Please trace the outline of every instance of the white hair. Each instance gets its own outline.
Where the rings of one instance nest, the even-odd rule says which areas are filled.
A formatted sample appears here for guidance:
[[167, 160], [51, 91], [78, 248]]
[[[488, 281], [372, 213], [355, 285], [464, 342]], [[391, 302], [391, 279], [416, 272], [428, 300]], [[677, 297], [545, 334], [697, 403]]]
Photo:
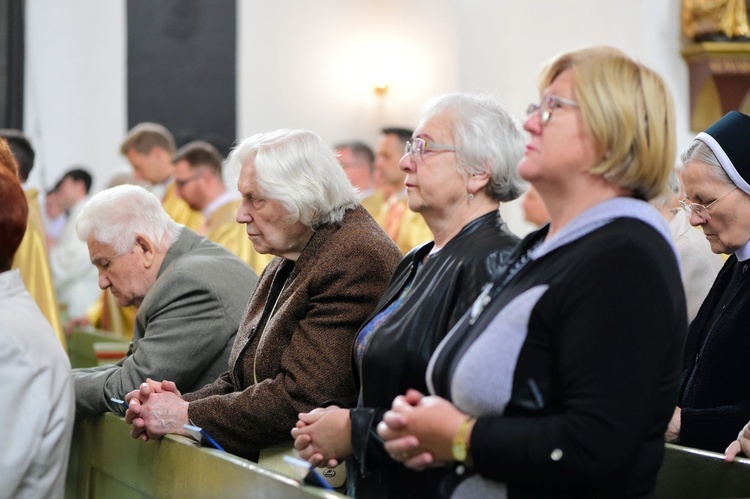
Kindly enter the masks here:
[[180, 233], [182, 226], [173, 221], [163, 209], [159, 200], [151, 193], [142, 187], [133, 185], [121, 185], [102, 191], [91, 198], [86, 204], [77, 218], [76, 225], [77, 234], [80, 240], [85, 241], [92, 237], [97, 241], [111, 246], [117, 255], [122, 255], [128, 252], [134, 245], [138, 234], [146, 236], [161, 250], [169, 249]]
[[704, 142], [695, 138], [688, 147], [681, 154], [680, 159], [683, 169], [687, 167], [694, 161], [700, 162], [709, 166], [709, 173], [712, 178], [730, 186], [736, 186], [729, 177], [716, 156], [709, 146]]
[[420, 119], [420, 126], [438, 114], [447, 113], [454, 137], [457, 163], [460, 171], [470, 174], [490, 173], [490, 180], [485, 189], [490, 198], [500, 201], [510, 201], [518, 198], [527, 187], [517, 172], [517, 167], [524, 154], [525, 139], [519, 123], [491, 96], [465, 93], [450, 93], [432, 99], [425, 106]]
[[288, 221], [293, 223], [298, 221], [311, 228], [341, 221], [346, 210], [354, 208], [359, 204], [357, 190], [352, 186], [332, 151], [317, 134], [307, 130], [280, 129], [275, 131], [257, 134], [247, 138], [231, 151], [226, 163], [228, 169], [238, 171], [247, 161], [252, 161], [255, 175], [255, 181], [262, 196], [280, 203], [289, 213]]

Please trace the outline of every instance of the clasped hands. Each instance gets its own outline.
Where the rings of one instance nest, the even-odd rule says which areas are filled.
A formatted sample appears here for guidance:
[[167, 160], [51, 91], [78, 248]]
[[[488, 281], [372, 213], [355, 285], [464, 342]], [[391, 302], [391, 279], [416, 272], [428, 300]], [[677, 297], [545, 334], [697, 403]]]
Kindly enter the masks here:
[[[387, 411], [377, 428], [378, 435], [384, 440], [384, 445], [391, 458], [415, 470], [444, 465], [453, 461], [451, 446], [460, 424], [468, 417], [445, 399], [435, 396], [426, 396], [415, 390], [409, 390], [405, 395], [396, 397], [393, 402], [391, 410]], [[302, 413], [292, 433], [295, 440], [295, 448], [303, 458], [315, 466], [333, 467], [352, 453], [351, 438], [351, 427], [348, 410], [334, 407], [316, 409], [308, 413]]]
[[323, 408], [317, 408], [307, 413], [300, 413], [298, 422], [291, 431], [291, 436], [295, 439], [294, 446], [300, 456], [314, 466], [334, 468], [352, 453], [351, 438], [351, 428], [349, 410], [333, 406]]
[[170, 381], [157, 382], [148, 378], [139, 388], [126, 394], [125, 401], [130, 405], [125, 414], [125, 421], [131, 425], [130, 435], [134, 438], [144, 440], [160, 438], [166, 434], [172, 434], [189, 435], [182, 425], [189, 424], [188, 411], [188, 402], [183, 399], [174, 382]]
[[392, 459], [403, 463], [406, 467], [418, 470], [445, 465], [453, 461], [452, 448], [453, 440], [461, 424], [468, 416], [447, 400], [437, 396], [426, 396], [415, 390], [409, 390], [405, 395], [396, 397], [393, 402], [391, 410], [386, 413], [377, 428], [378, 435], [384, 440], [384, 447]]

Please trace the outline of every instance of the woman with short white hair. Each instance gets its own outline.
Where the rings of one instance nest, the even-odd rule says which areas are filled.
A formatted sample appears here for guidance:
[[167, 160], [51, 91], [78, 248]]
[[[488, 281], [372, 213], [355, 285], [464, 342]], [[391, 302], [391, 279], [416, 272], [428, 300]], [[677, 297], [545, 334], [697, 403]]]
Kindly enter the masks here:
[[422, 215], [435, 240], [416, 247], [404, 257], [374, 312], [362, 326], [356, 337], [353, 352], [355, 374], [359, 392], [358, 400], [351, 401], [348, 409], [331, 408], [302, 415], [293, 433], [300, 455], [314, 464], [330, 464], [351, 456], [349, 492], [361, 498], [433, 496], [444, 470], [420, 474], [404, 468], [388, 457], [374, 433], [383, 413], [394, 397], [410, 386], [423, 386], [427, 362], [435, 347], [503, 265], [518, 238], [509, 232], [499, 212], [500, 203], [516, 199], [524, 186], [515, 170], [523, 152], [523, 137], [519, 125], [492, 97], [454, 92], [429, 101], [398, 165], [405, 174], [409, 208]]
[[[315, 133], [304, 130], [279, 130], [247, 137], [229, 156], [229, 167], [240, 168], [238, 188], [243, 198], [236, 219], [244, 225], [256, 251], [277, 257], [268, 264], [247, 307], [231, 353], [227, 371], [208, 386], [182, 397], [170, 381], [147, 384], [127, 395], [130, 406], [125, 419], [133, 423], [132, 436], [152, 439], [167, 433], [187, 434], [184, 424], [199, 425], [227, 451], [257, 461], [261, 449], [288, 442], [289, 429], [293, 427], [298, 415], [334, 398], [353, 396], [353, 383], [350, 365], [350, 350], [355, 333], [376, 304], [400, 258], [400, 251], [358, 202], [357, 195], [330, 149]], [[148, 397], [155, 391], [164, 392], [162, 397]]]

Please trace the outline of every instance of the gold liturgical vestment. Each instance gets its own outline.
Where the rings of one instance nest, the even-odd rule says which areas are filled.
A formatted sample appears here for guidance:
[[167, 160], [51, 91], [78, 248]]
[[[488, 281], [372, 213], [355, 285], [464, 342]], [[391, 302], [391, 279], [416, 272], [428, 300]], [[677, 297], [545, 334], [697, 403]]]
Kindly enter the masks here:
[[377, 190], [370, 195], [361, 199], [361, 205], [375, 218], [377, 217], [385, 201], [384, 197], [381, 191]]
[[62, 327], [47, 255], [44, 228], [38, 197], [38, 190], [29, 188], [25, 193], [29, 209], [26, 232], [22, 241], [15, 255], [12, 268], [19, 270], [27, 290], [52, 326], [62, 345], [66, 348], [66, 342]]
[[202, 214], [198, 211], [192, 210], [188, 204], [177, 194], [174, 182], [170, 182], [162, 199], [162, 206], [167, 214], [177, 223], [182, 224], [194, 231], [198, 231], [203, 221]]
[[379, 224], [397, 245], [404, 255], [416, 246], [432, 240], [434, 236], [420, 214], [412, 211], [408, 207], [406, 195], [397, 194], [391, 196], [382, 206], [376, 220]]
[[225, 247], [245, 262], [259, 275], [274, 256], [269, 254], [261, 254], [257, 253], [247, 235], [245, 225], [236, 222], [236, 213], [241, 201], [235, 200], [224, 204], [211, 214], [205, 224], [205, 237]]

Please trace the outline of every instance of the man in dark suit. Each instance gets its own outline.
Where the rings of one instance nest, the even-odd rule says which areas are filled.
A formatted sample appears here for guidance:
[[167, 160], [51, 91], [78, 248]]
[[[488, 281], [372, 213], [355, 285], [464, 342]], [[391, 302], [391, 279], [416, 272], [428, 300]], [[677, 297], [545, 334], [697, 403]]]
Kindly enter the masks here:
[[99, 272], [99, 287], [111, 290], [119, 306], [138, 306], [132, 344], [125, 359], [113, 365], [73, 370], [76, 395], [76, 411], [78, 417], [114, 410], [122, 413], [122, 408], [112, 402], [111, 398], [121, 398], [149, 378], [174, 380], [181, 390], [190, 391], [199, 389], [225, 371], [229, 354], [245, 308], [257, 282], [257, 275], [243, 262], [227, 250], [171, 220], [156, 197], [141, 187], [123, 185], [99, 193], [85, 206], [76, 222], [78, 237], [87, 242], [91, 260]]

